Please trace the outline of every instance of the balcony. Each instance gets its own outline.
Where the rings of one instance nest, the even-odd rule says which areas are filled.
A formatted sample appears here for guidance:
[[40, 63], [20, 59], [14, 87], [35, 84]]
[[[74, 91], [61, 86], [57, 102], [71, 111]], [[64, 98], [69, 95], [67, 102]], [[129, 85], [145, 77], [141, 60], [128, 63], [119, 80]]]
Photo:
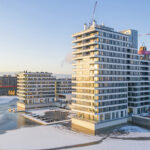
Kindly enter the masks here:
[[99, 42], [97, 41], [91, 41], [93, 42], [89, 42], [76, 45], [72, 46], [73, 49], [82, 48], [82, 47], [92, 45], [99, 44]]
[[84, 37], [79, 38], [72, 41], [72, 43], [76, 43], [81, 41], [94, 38], [98, 37], [99, 36], [95, 34], [93, 35], [92, 35]]
[[76, 33], [73, 34], [72, 37], [78, 37], [83, 35], [84, 34], [90, 33], [95, 31], [97, 30], [93, 27], [90, 27], [90, 28], [84, 31], [83, 31]]
[[89, 114], [93, 114], [93, 115], [98, 112], [97, 111], [96, 109], [93, 108], [95, 107], [91, 108], [87, 108], [83, 106], [82, 108], [82, 106], [78, 106], [72, 105], [71, 107], [73, 111], [75, 111]]
[[86, 49], [76, 50], [71, 53], [73, 54], [78, 54], [86, 52], [96, 51], [99, 50], [97, 47], [93, 47], [93, 48]]

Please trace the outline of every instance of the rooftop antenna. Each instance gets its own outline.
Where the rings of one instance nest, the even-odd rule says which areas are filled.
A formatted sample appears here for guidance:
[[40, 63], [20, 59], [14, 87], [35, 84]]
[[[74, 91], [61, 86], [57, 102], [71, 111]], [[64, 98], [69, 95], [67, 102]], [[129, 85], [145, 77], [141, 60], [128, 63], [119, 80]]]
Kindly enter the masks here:
[[94, 20], [94, 17], [97, 4], [97, 2], [96, 0], [94, 7], [92, 18], [91, 23], [92, 24]]

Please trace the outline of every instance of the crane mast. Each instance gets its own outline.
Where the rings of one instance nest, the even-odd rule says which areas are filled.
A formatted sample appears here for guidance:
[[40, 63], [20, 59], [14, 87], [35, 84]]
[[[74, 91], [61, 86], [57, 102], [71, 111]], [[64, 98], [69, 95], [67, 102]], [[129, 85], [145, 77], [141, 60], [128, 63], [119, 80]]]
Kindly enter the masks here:
[[93, 23], [95, 12], [97, 4], [97, 0], [95, 3], [93, 12], [92, 16], [91, 25]]

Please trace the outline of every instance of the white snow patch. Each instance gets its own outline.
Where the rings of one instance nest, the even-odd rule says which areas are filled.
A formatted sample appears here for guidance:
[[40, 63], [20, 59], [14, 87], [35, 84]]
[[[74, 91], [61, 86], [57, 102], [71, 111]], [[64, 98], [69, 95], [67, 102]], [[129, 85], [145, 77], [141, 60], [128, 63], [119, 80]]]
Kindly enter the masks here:
[[45, 115], [46, 112], [58, 110], [58, 108], [57, 107], [54, 107], [50, 108], [45, 108], [41, 109], [43, 108], [37, 109], [36, 109], [28, 111], [29, 112], [35, 115], [37, 115], [41, 116]]
[[38, 110], [28, 111], [31, 112], [33, 114], [37, 115], [42, 116], [46, 113], [44, 112], [50, 111], [47, 109], [43, 109], [45, 110]]
[[[56, 148], [65, 146], [69, 146], [78, 144], [82, 144], [90, 142], [94, 142], [99, 140], [103, 137], [88, 135], [86, 135], [81, 133], [77, 133], [67, 129], [60, 125], [55, 125], [57, 126], [42, 126], [27, 128], [23, 128], [9, 131], [4, 134], [0, 134], [0, 149], [22, 150], [27, 149], [45, 149]], [[70, 148], [70, 150], [148, 150], [150, 146], [150, 144], [149, 140], [133, 140], [127, 139], [129, 140], [117, 139], [113, 139], [111, 138], [112, 136], [110, 136], [101, 143], [95, 144], [96, 145], [86, 146], [82, 147]], [[131, 126], [139, 130], [140, 132], [131, 132], [131, 133], [119, 136], [113, 136], [114, 137], [118, 137], [120, 138], [121, 136], [125, 138], [130, 137], [150, 137], [150, 132], [142, 132], [144, 130], [140, 130], [135, 126]], [[129, 132], [130, 127], [128, 125], [127, 128]]]
[[71, 145], [90, 142], [100, 140], [101, 138], [96, 136], [86, 135], [79, 133], [74, 132], [63, 128], [59, 128], [54, 126], [37, 126], [39, 127], [25, 128], [21, 128], [16, 130], [8, 131], [8, 132], [4, 134], [0, 134], [0, 149], [22, 150], [26, 149], [39, 149], [54, 148], [58, 147]]
[[127, 126], [124, 126], [119, 129], [120, 131], [131, 132], [146, 132], [144, 133], [149, 132], [150, 132], [150, 131], [146, 129], [141, 127], [135, 126], [125, 125]]
[[0, 96], [0, 104], [3, 104], [8, 103], [13, 100], [19, 98], [16, 96]]
[[150, 142], [148, 141], [139, 141], [125, 140], [111, 139], [109, 138], [105, 140], [101, 143], [96, 145], [84, 147], [77, 148], [67, 149], [70, 150], [149, 150], [150, 144]]
[[[67, 150], [148, 150], [150, 146], [150, 144], [149, 140], [140, 140], [140, 137], [150, 138], [150, 131], [146, 129], [137, 126], [133, 126], [127, 125], [119, 129], [122, 129], [128, 131], [128, 134], [116, 135], [112, 135], [104, 140], [102, 143], [97, 144], [85, 147], [73, 148]], [[114, 137], [117, 138], [123, 138], [121, 139], [114, 139]], [[135, 138], [139, 138], [139, 140], [133, 139]], [[124, 140], [125, 139], [127, 140]]]

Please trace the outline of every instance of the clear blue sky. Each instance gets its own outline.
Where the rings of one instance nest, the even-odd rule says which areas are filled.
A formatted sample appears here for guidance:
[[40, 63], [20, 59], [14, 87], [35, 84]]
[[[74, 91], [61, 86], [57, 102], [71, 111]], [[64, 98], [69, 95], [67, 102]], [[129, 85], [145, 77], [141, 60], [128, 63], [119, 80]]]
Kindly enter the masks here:
[[[79, 31], [83, 29], [83, 24], [90, 21], [92, 14], [95, 0], [0, 0], [0, 72], [11, 72], [27, 70], [32, 71], [47, 71], [57, 73], [64, 73], [66, 74], [71, 73], [71, 64], [64, 61], [66, 57], [72, 50], [71, 46], [72, 34]], [[107, 26], [114, 27], [118, 31], [131, 28], [139, 30], [139, 34], [146, 33], [150, 33], [150, 0], [98, 0], [98, 3], [95, 15], [95, 18], [99, 24], [103, 22]], [[144, 37], [139, 37], [139, 45], [144, 41], [150, 50], [150, 37], [146, 36]]]

